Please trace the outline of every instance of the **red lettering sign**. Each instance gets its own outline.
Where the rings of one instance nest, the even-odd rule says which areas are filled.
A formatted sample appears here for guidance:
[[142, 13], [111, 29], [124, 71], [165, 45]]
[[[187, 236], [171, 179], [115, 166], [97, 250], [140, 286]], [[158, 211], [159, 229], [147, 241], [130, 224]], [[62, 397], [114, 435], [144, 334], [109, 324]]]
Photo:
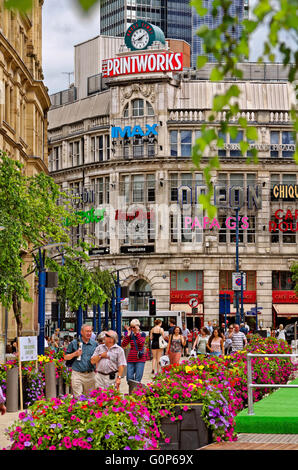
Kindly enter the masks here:
[[295, 291], [274, 291], [276, 290], [272, 291], [272, 303], [279, 303], [281, 304], [286, 303], [284, 304], [290, 303], [294, 304], [298, 303], [298, 295], [297, 297]]
[[150, 53], [126, 56], [102, 60], [102, 72], [104, 77], [115, 77], [121, 75], [126, 75], [142, 73], [163, 72], [174, 72], [183, 70], [183, 53], [165, 52], [167, 53]]
[[195, 297], [198, 301], [198, 303], [203, 303], [203, 291], [191, 290], [187, 291], [171, 291], [170, 296], [170, 302], [173, 303], [188, 303], [191, 297]]

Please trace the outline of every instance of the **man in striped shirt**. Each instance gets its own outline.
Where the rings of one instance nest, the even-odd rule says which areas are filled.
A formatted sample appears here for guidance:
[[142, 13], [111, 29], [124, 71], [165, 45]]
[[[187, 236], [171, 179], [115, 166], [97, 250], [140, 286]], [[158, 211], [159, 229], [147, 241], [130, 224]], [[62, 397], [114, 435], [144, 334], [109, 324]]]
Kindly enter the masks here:
[[125, 336], [122, 342], [122, 347], [125, 347], [130, 344], [130, 349], [127, 360], [127, 383], [131, 380], [141, 382], [143, 376], [145, 364], [147, 357], [147, 353], [145, 347], [146, 334], [140, 330], [140, 323], [138, 319], [133, 319], [130, 324], [128, 331], [127, 336]]
[[240, 327], [239, 324], [235, 324], [233, 332], [229, 334], [229, 338], [231, 339], [232, 343], [232, 352], [237, 352], [235, 351], [243, 350], [247, 343], [247, 340], [245, 334], [240, 331]]

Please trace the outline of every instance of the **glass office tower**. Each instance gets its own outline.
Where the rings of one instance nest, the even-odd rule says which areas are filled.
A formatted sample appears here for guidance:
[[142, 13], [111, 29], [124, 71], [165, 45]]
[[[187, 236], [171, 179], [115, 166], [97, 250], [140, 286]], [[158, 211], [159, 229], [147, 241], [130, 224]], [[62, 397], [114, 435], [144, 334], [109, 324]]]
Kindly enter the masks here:
[[[195, 34], [200, 26], [207, 24], [209, 28], [214, 29], [222, 19], [220, 14], [215, 19], [211, 14], [212, 0], [204, 0], [204, 7], [208, 9], [208, 13], [203, 17], [198, 16], [196, 12], [190, 5], [190, 0], [104, 0], [101, 4], [100, 25], [100, 31], [102, 35], [119, 36], [124, 36], [129, 25], [140, 19], [145, 20], [160, 27], [167, 38], [184, 40], [190, 44], [192, 53], [192, 66], [196, 67], [196, 56], [205, 54], [202, 47], [202, 40]], [[231, 16], [237, 16], [240, 23], [247, 13], [249, 0], [233, 0], [230, 9]], [[242, 27], [238, 25], [233, 33], [236, 38], [240, 36]], [[212, 62], [215, 59], [211, 56], [207, 59]]]

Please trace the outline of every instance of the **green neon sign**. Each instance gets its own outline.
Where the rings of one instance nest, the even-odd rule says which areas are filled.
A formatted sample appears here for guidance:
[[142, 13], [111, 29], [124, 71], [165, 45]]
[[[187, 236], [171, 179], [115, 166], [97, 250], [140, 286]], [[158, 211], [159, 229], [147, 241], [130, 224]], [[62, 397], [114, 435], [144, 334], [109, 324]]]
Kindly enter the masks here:
[[[79, 224], [86, 224], [95, 222], [95, 223], [99, 222], [103, 220], [106, 209], [97, 209], [91, 208], [90, 210], [86, 211], [79, 211], [75, 212], [75, 214], [79, 219]], [[65, 221], [64, 225], [66, 226], [70, 226], [71, 224], [68, 218], [66, 218]]]

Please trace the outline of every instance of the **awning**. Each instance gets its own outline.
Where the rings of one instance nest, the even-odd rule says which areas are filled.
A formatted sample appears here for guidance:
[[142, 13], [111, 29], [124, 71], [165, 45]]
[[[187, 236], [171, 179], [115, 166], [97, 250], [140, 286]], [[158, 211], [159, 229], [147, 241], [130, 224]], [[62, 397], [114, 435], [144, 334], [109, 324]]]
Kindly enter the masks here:
[[[243, 309], [244, 313], [245, 313], [250, 310], [254, 307], [254, 309], [256, 305], [254, 304], [243, 304]], [[232, 306], [234, 305], [232, 303], [230, 306], [230, 313], [236, 314], [236, 307]], [[239, 298], [239, 313], [241, 313], [241, 303]]]
[[278, 316], [284, 316], [293, 317], [297, 316], [298, 318], [298, 303], [296, 304], [273, 304], [273, 306]]
[[[192, 309], [187, 302], [182, 304], [171, 304], [171, 308], [170, 306], [171, 311], [180, 311], [184, 312], [188, 314], [192, 314]], [[196, 307], [198, 310], [198, 314], [203, 314], [203, 304], [198, 304], [198, 306]]]

